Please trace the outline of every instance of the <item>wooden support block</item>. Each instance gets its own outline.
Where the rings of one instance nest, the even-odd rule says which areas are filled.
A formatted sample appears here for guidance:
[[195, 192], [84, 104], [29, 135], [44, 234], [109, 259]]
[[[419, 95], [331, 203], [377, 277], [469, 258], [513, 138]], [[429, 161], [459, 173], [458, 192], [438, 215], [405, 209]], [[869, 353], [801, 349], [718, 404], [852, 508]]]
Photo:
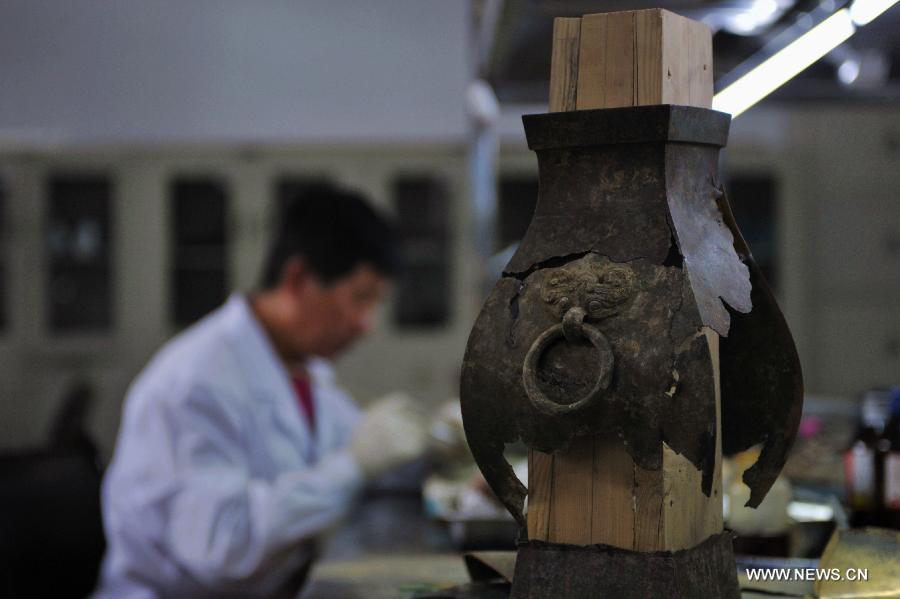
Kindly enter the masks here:
[[588, 15], [582, 18], [579, 63], [579, 75], [577, 101], [577, 109], [604, 108], [631, 106], [635, 104], [635, 91], [634, 18], [631, 12]]
[[[687, 548], [722, 530], [721, 491], [721, 439], [718, 443], [712, 496], [707, 497], [700, 492], [700, 472], [687, 460], [664, 445], [663, 468], [658, 471], [643, 470], [634, 463], [619, 439], [596, 438], [575, 439], [569, 451], [549, 455], [532, 450], [529, 455], [529, 486], [528, 533], [530, 539], [582, 545], [600, 543], [641, 551], [675, 550]], [[580, 19], [554, 19], [553, 57], [551, 61], [550, 112], [658, 104], [680, 104], [711, 108], [713, 90], [711, 32], [702, 24], [661, 9], [586, 15]], [[716, 382], [717, 418], [720, 418], [718, 371], [718, 338], [713, 331], [705, 331], [714, 363]]]
[[[665, 466], [659, 471], [646, 470], [632, 463], [632, 468], [634, 484], [633, 490], [634, 520], [635, 524], [634, 533], [634, 551], [655, 551], [665, 549], [665, 521], [664, 504], [665, 498], [663, 477]], [[695, 490], [700, 493], [699, 487]]]
[[662, 37], [661, 53], [658, 57], [662, 79], [661, 95], [659, 103], [665, 103], [686, 105], [690, 103], [690, 68], [687, 62], [690, 56], [689, 49], [691, 44], [688, 35], [689, 31], [682, 19], [666, 11], [660, 11], [660, 33]]
[[578, 73], [579, 44], [581, 25], [581, 18], [556, 18], [554, 22], [551, 64], [551, 79], [549, 105], [549, 112], [559, 112], [572, 110], [576, 109], [576, 94]]
[[596, 437], [594, 443], [593, 478], [593, 495], [591, 533], [591, 544], [600, 543], [633, 550], [634, 542], [635, 513], [633, 498], [634, 478], [633, 474], [634, 464], [621, 441], [614, 438]]
[[538, 540], [547, 541], [549, 537], [549, 529], [552, 489], [554, 456], [535, 450], [529, 450], [528, 471], [528, 491], [527, 518], [528, 538]]
[[713, 86], [712, 35], [708, 27], [702, 23], [685, 19], [688, 35], [689, 53], [687, 63], [689, 71], [688, 77], [690, 90], [688, 105], [708, 108], [712, 107], [714, 84]]
[[579, 44], [577, 109], [606, 108], [639, 105], [674, 104], [711, 107], [713, 90], [711, 33], [705, 25], [661, 9], [585, 15], [581, 20], [581, 31]]
[[635, 59], [638, 66], [636, 74], [636, 105], [651, 105], [663, 103], [663, 83], [665, 78], [662, 62], [663, 51], [662, 16], [663, 10], [643, 10], [635, 12]]
[[582, 545], [587, 545], [591, 543], [592, 528], [591, 524], [593, 500], [593, 475], [594, 437], [583, 437], [573, 440], [568, 451], [555, 453], [554, 458], [550, 520], [548, 540], [554, 543], [564, 543]]

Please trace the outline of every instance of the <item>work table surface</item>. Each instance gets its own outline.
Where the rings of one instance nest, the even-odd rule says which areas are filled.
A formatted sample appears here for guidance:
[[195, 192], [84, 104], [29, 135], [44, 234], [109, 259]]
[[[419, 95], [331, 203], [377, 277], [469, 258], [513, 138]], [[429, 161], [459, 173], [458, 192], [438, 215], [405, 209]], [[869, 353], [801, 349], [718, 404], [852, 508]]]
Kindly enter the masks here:
[[312, 570], [307, 587], [301, 595], [302, 599], [351, 599], [364, 597], [373, 599], [411, 597], [416, 593], [466, 582], [468, 578], [461, 555], [454, 547], [445, 526], [426, 517], [423, 512], [421, 496], [410, 493], [374, 495], [365, 498], [346, 521], [337, 528], [323, 548], [323, 554]]
[[[323, 548], [323, 554], [314, 567], [301, 599], [399, 599], [468, 582], [469, 578], [460, 551], [455, 548], [445, 526], [426, 517], [423, 512], [421, 498], [412, 493], [368, 496], [342, 525], [338, 527]], [[794, 587], [783, 591], [793, 597], [802, 596], [808, 589]], [[773, 596], [771, 591], [765, 595], [748, 592], [742, 594], [743, 599], [756, 599]]]

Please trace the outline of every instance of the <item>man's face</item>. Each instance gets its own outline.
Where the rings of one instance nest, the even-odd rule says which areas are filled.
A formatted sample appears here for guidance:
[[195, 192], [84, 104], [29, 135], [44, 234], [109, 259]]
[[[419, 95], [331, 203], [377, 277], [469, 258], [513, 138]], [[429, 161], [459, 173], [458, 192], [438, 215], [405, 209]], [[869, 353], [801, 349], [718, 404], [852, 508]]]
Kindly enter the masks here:
[[370, 264], [362, 263], [346, 275], [326, 285], [311, 274], [298, 283], [295, 289], [297, 304], [297, 316], [294, 320], [295, 324], [294, 336], [303, 352], [327, 358], [333, 357], [347, 349], [371, 328], [374, 310], [387, 293], [390, 284]]

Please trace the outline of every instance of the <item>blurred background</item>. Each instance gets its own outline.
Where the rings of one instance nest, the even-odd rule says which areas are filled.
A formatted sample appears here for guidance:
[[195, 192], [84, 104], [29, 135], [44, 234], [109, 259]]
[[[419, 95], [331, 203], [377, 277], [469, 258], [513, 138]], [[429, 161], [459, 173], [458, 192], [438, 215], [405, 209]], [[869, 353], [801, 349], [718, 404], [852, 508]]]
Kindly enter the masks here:
[[[135, 2], [3, 0], [0, 6], [0, 444], [9, 449], [41, 442], [72, 381], [89, 380], [96, 397], [87, 423], [106, 456], [113, 445], [122, 397], [128, 383], [160, 343], [221, 303], [232, 289], [253, 290], [278, 203], [309, 183], [328, 181], [360, 189], [397, 218], [403, 237], [408, 270], [384, 309], [378, 331], [338, 364], [344, 382], [360, 402], [399, 387], [435, 405], [455, 395], [461, 354], [485, 289], [504, 263], [483, 259], [522, 238], [537, 192], [536, 160], [524, 143], [520, 114], [546, 111], [552, 17], [660, 5], [713, 26], [716, 73], [720, 81], [759, 52], [769, 38], [818, 6], [791, 0], [596, 2], [570, 0], [333, 2]], [[833, 52], [735, 120], [722, 169], [740, 225], [773, 284], [797, 342], [810, 395], [851, 399], [867, 389], [900, 381], [900, 9], [882, 15]], [[861, 60], [857, 80], [847, 82], [839, 75], [846, 60]], [[867, 60], [881, 65], [873, 79], [862, 81]], [[776, 10], [751, 27], [754, 11]]]
[[[586, 0], [222, 1], [0, 0], [0, 449], [10, 452], [43, 446], [73, 419], [81, 419], [102, 463], [111, 455], [125, 387], [164, 341], [222, 303], [231, 290], [253, 290], [279, 204], [308, 185], [327, 181], [362, 190], [397, 219], [407, 267], [381, 314], [378, 330], [337, 364], [342, 381], [361, 404], [394, 389], [405, 390], [435, 409], [456, 395], [462, 351], [482, 299], [527, 227], [537, 194], [536, 158], [525, 146], [520, 115], [547, 110], [552, 17], [658, 6], [707, 23], [712, 30], [718, 91], [845, 4], [828, 0], [676, 0], [591, 2]], [[721, 170], [739, 223], [779, 298], [798, 346], [804, 370], [812, 458], [826, 487], [843, 489], [841, 456], [853, 441], [864, 392], [900, 382], [900, 10], [895, 5], [735, 120]]]

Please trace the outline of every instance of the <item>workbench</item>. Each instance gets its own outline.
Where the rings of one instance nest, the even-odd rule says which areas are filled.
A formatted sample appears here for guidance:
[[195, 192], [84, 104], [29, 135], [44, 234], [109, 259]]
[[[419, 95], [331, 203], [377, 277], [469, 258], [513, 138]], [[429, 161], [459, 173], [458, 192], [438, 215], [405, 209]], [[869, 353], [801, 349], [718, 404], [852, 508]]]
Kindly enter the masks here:
[[[446, 528], [424, 515], [420, 497], [413, 494], [391, 494], [367, 497], [334, 533], [324, 548], [324, 553], [314, 567], [301, 599], [402, 599], [466, 583], [469, 579], [461, 553], [454, 548]], [[774, 592], [780, 591], [791, 597], [800, 597], [812, 592], [811, 586], [782, 583], [777, 589], [770, 584], [766, 594], [743, 591], [742, 599], [772, 598]]]

